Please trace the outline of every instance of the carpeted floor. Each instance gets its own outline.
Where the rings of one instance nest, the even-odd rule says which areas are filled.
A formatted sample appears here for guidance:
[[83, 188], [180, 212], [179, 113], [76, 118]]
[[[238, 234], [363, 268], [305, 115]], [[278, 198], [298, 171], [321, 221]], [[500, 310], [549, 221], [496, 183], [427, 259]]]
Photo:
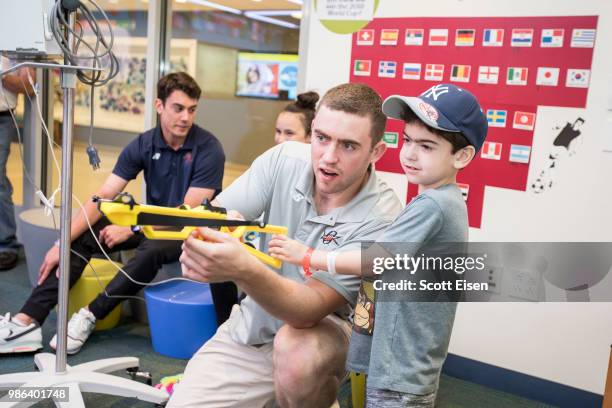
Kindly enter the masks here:
[[[84, 362], [111, 357], [134, 356], [140, 358], [140, 369], [152, 373], [153, 383], [157, 383], [161, 377], [181, 373], [188, 361], [165, 357], [154, 352], [150, 340], [148, 326], [123, 317], [121, 323], [114, 329], [94, 333], [80, 352], [74, 356], [68, 356], [68, 364], [75, 365]], [[492, 407], [500, 408], [529, 407], [545, 407], [546, 405], [447, 376], [442, 376], [437, 406], [442, 408], [451, 407], [463, 408]], [[10, 271], [0, 272], [0, 313], [16, 313], [28, 295], [31, 289], [27, 275], [26, 263], [22, 260], [16, 268]], [[85, 394], [84, 398], [87, 406], [99, 408], [110, 407], [151, 407], [152, 404], [132, 399], [96, 394]], [[0, 374], [21, 372], [34, 370], [33, 354], [12, 356], [0, 354]], [[55, 332], [56, 316], [54, 311], [43, 325], [44, 352], [51, 352], [48, 343]], [[346, 383], [341, 389], [338, 399], [341, 407], [351, 407], [350, 388]], [[35, 407], [53, 407], [52, 403], [44, 401]], [[116, 374], [127, 377], [123, 371]]]

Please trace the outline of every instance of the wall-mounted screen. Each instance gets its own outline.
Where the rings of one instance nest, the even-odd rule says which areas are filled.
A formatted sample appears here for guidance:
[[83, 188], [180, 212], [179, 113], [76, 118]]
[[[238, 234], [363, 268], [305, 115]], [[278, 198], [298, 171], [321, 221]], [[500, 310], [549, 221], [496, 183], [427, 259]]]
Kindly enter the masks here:
[[236, 96], [242, 96], [257, 97], [275, 99], [296, 99], [297, 74], [298, 68], [298, 56], [294, 54], [277, 54], [240, 52], [238, 56], [236, 88]]

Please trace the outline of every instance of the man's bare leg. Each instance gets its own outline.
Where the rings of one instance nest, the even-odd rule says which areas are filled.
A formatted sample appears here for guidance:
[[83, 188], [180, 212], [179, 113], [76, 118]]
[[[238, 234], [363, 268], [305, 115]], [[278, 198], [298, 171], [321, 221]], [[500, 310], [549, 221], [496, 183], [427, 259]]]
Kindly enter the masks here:
[[340, 382], [345, 374], [345, 366], [348, 348], [349, 331], [348, 326], [344, 329], [328, 317], [314, 327], [306, 329], [297, 329], [287, 325], [283, 326], [275, 336], [273, 354], [275, 391], [277, 402], [282, 408], [314, 408], [329, 407], [336, 398]]

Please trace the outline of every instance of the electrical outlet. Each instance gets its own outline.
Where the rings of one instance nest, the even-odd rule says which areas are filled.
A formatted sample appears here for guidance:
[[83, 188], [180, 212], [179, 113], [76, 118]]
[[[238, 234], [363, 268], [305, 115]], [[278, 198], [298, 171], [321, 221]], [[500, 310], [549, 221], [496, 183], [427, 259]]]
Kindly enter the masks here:
[[540, 288], [542, 284], [542, 277], [540, 273], [536, 271], [532, 271], [516, 269], [507, 269], [507, 279], [509, 282], [509, 288], [508, 295], [512, 297], [530, 301], [538, 301], [539, 299]]

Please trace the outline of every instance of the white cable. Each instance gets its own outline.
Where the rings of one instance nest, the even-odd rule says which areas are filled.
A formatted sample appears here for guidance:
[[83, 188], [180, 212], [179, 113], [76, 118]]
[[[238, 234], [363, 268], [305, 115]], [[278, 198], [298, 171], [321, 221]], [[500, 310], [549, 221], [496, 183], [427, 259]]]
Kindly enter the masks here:
[[[132, 278], [127, 272], [111, 259], [104, 249], [96, 236], [87, 214], [83, 205], [76, 195], [72, 194], [73, 198], [79, 205], [87, 223], [90, 231], [101, 251], [108, 261], [129, 280], [138, 285], [145, 286], [154, 286], [173, 281], [191, 281], [193, 280], [181, 277], [172, 278], [156, 282], [140, 282]], [[60, 186], [55, 190], [50, 200], [46, 198], [39, 187], [34, 182], [29, 172], [25, 167], [23, 157], [21, 137], [17, 122], [12, 110], [9, 109], [14, 124], [18, 134], [19, 146], [23, 169], [26, 176], [32, 185], [37, 190], [36, 193], [44, 204], [46, 208], [53, 208], [56, 194], [61, 190]], [[50, 134], [47, 127], [44, 122], [40, 108], [38, 104], [36, 104], [43, 127], [43, 130], [50, 144], [52, 144]], [[110, 295], [105, 291], [105, 295], [109, 297], [122, 298], [130, 298], [143, 299], [137, 296]], [[1, 86], [0, 91], [9, 107], [8, 99]], [[57, 224], [55, 218], [55, 214], [51, 211], [52, 220], [55, 228], [57, 228]], [[70, 251], [83, 259], [87, 259], [83, 255], [71, 249]], [[100, 278], [92, 267], [99, 285], [102, 285]], [[51, 153], [55, 162], [57, 162], [54, 150], [52, 148]], [[38, 98], [38, 94], [35, 91], [35, 94]]]
[[118, 271], [122, 272], [129, 280], [138, 285], [147, 286], [156, 286], [167, 282], [178, 281], [188, 281], [192, 282], [193, 280], [187, 278], [179, 277], [172, 278], [165, 280], [157, 282], [151, 282], [147, 283], [138, 281], [133, 278], [116, 263], [114, 262], [106, 252], [97, 238], [84, 207], [81, 201], [73, 193], [73, 199], [76, 200], [79, 205], [87, 223], [91, 233], [94, 239], [98, 245], [104, 256], [116, 267]]
[[[36, 87], [31, 77], [29, 68], [28, 70], [27, 68], [28, 80], [32, 88], [35, 95], [35, 103], [33, 103], [30, 96], [26, 91], [25, 93], [31, 105], [34, 104], [35, 106], [44, 131], [47, 136], [49, 146], [52, 152], [52, 157], [56, 168], [59, 174], [61, 174], [60, 166], [54, 153], [54, 150], [52, 138], [49, 136], [50, 134], [43, 117], [41, 108], [39, 104], [39, 95]], [[20, 76], [21, 81], [25, 89], [25, 85]]]

